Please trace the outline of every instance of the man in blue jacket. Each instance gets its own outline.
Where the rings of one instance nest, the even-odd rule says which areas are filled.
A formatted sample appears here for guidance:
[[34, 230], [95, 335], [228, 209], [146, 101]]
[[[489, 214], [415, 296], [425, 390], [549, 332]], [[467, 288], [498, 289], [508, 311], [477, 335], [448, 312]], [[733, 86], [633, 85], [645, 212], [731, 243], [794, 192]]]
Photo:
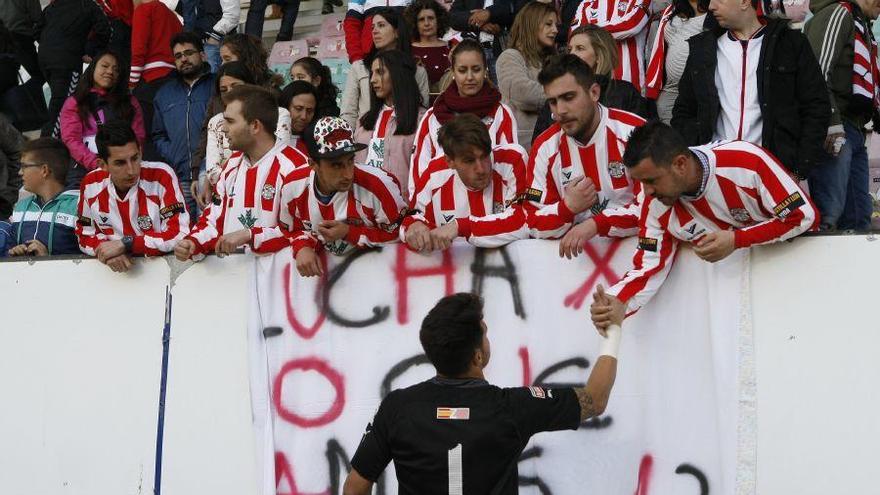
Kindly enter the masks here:
[[154, 99], [154, 114], [152, 126], [152, 136], [153, 142], [159, 153], [175, 171], [184, 194], [191, 219], [196, 220], [199, 214], [193, 190], [199, 184], [198, 177], [192, 177], [192, 170], [204, 170], [204, 163], [198, 164], [193, 163], [201, 138], [201, 130], [214, 89], [214, 77], [210, 70], [201, 37], [194, 32], [180, 32], [172, 38], [171, 44], [177, 70], [158, 91]]

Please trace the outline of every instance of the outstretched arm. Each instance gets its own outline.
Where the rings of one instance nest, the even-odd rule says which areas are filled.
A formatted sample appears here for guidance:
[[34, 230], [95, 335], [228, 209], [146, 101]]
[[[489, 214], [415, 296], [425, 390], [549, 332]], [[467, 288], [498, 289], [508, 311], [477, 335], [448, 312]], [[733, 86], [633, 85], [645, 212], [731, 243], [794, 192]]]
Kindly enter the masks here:
[[610, 393], [616, 379], [617, 359], [621, 335], [621, 326], [626, 313], [623, 304], [612, 304], [611, 297], [605, 293], [601, 284], [594, 296], [594, 306], [608, 307], [611, 324], [607, 330], [600, 347], [600, 353], [585, 386], [575, 389], [576, 394], [581, 408], [581, 421], [602, 414], [606, 407]]

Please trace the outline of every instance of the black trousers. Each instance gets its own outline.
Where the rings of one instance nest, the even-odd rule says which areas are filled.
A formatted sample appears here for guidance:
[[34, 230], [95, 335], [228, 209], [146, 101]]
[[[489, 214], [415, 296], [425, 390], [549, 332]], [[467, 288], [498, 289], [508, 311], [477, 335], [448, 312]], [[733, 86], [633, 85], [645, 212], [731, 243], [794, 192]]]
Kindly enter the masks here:
[[69, 68], [47, 68], [43, 67], [43, 74], [49, 85], [51, 95], [48, 107], [48, 121], [42, 130], [41, 136], [49, 136], [60, 137], [60, 124], [58, 121], [60, 111], [67, 97], [74, 93], [81, 71], [81, 67]]
[[34, 39], [32, 37], [20, 34], [12, 33], [15, 49], [15, 54], [18, 61], [25, 69], [33, 80], [37, 81], [41, 84], [45, 82], [44, 77], [40, 68]]

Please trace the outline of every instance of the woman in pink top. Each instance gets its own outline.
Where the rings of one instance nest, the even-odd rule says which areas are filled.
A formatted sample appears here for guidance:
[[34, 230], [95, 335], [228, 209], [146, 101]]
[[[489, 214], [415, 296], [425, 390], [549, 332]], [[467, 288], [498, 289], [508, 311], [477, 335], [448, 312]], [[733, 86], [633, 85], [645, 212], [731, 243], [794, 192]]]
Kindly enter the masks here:
[[105, 52], [96, 56], [83, 74], [73, 95], [67, 98], [60, 113], [61, 137], [76, 163], [69, 173], [67, 179], [68, 187], [78, 186], [82, 178], [87, 172], [98, 168], [98, 157], [95, 142], [98, 126], [112, 120], [121, 120], [129, 122], [142, 147], [146, 136], [142, 111], [137, 99], [129, 93], [128, 85], [129, 67], [120, 62], [120, 58], [112, 52]]

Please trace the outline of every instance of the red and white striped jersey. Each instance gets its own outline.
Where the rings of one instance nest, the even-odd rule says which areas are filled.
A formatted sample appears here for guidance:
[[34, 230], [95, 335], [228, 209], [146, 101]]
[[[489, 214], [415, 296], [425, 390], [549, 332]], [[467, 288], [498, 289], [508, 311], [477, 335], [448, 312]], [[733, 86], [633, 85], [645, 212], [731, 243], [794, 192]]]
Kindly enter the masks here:
[[743, 141], [725, 141], [690, 148], [702, 164], [704, 177], [702, 190], [694, 197], [682, 197], [670, 207], [651, 197], [645, 198], [641, 207], [639, 223], [639, 244], [633, 259], [633, 268], [608, 292], [626, 303], [629, 311], [635, 311], [651, 299], [665, 280], [674, 258], [678, 242], [695, 242], [707, 233], [734, 229], [735, 247], [741, 248], [785, 240], [817, 227], [819, 222], [818, 212], [810, 200], [775, 157], [759, 146]]
[[[415, 186], [428, 167], [429, 163], [434, 157], [443, 153], [438, 138], [441, 125], [432, 108], [427, 110], [419, 124], [414, 143], [414, 149], [410, 174], [410, 190], [407, 192], [411, 200], [415, 190]], [[483, 119], [488, 128], [493, 147], [502, 144], [517, 143], [517, 122], [511, 109], [503, 103], [499, 103], [495, 111], [494, 116]]]
[[[525, 192], [528, 220], [531, 236], [537, 238], [560, 238], [573, 226], [590, 218], [595, 219], [600, 235], [619, 237], [635, 236], [638, 221], [637, 208], [632, 206], [640, 190], [639, 182], [631, 178], [628, 171], [621, 161], [629, 136], [634, 129], [644, 124], [645, 120], [634, 114], [598, 105], [600, 122], [589, 143], [583, 144], [565, 134], [557, 122], [539, 136], [533, 144], [529, 165], [529, 175], [530, 187]], [[565, 186], [577, 177], [589, 177], [597, 189], [599, 200], [592, 208], [577, 215], [568, 210], [563, 200]]]
[[[317, 179], [312, 169], [298, 169], [291, 177], [289, 192], [285, 191], [285, 198], [291, 198], [281, 213], [281, 223], [289, 227], [294, 254], [304, 247], [317, 249], [320, 244], [332, 254], [343, 255], [356, 248], [372, 247], [397, 241], [400, 221], [406, 210], [406, 206], [396, 179], [382, 169], [355, 164], [353, 185], [348, 191], [335, 193], [326, 204], [316, 196]], [[322, 221], [341, 220], [349, 225], [349, 232], [345, 238], [332, 242], [325, 242], [317, 230]]]
[[449, 168], [444, 154], [434, 158], [420, 180], [410, 204], [410, 215], [403, 219], [400, 238], [404, 241], [407, 227], [419, 220], [432, 229], [457, 219], [459, 235], [477, 247], [499, 247], [516, 240], [528, 238], [525, 211], [519, 203], [526, 183], [528, 157], [524, 149], [517, 144], [504, 144], [493, 147], [490, 156], [493, 172], [489, 185], [484, 190], [470, 190], [463, 183], [455, 170]]
[[102, 242], [121, 239], [125, 236], [133, 236], [132, 253], [156, 256], [172, 252], [177, 242], [187, 234], [190, 222], [176, 174], [167, 164], [155, 162], [141, 162], [139, 181], [121, 197], [112, 183], [108, 172], [102, 169], [93, 170], [84, 177], [81, 184], [76, 232], [81, 252], [94, 257], [96, 249]]
[[309, 153], [308, 148], [304, 139], [302, 139], [301, 135], [293, 134], [291, 133], [288, 143], [289, 145], [301, 153], [303, 156], [308, 157]]
[[277, 141], [275, 146], [255, 163], [251, 163], [248, 157], [239, 151], [232, 154], [215, 187], [214, 200], [203, 212], [188, 238], [196, 244], [196, 253], [207, 253], [213, 251], [217, 240], [225, 234], [247, 229], [251, 230], [252, 238], [249, 247], [256, 253], [270, 253], [278, 251], [288, 246], [287, 232], [278, 224], [279, 213], [291, 196], [286, 194], [291, 185], [291, 174], [298, 168], [307, 166], [307, 158], [284, 142]]
[[572, 30], [584, 24], [598, 25], [611, 34], [616, 41], [620, 64], [614, 69], [613, 78], [631, 82], [639, 92], [643, 88], [645, 77], [645, 66], [644, 55], [650, 14], [651, 0], [583, 0], [577, 11], [571, 27]]

